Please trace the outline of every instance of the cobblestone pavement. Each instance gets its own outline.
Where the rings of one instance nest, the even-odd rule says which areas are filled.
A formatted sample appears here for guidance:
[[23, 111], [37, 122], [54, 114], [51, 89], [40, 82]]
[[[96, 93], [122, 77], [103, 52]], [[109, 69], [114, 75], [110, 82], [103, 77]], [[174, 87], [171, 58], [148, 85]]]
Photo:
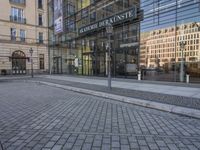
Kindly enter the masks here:
[[153, 149], [174, 150], [178, 149], [182, 150], [187, 149], [196, 150], [200, 149], [200, 120], [181, 116], [141, 107], [114, 101], [107, 99], [77, 93], [34, 83], [30, 83], [20, 80], [22, 81], [4, 82], [0, 82], [0, 139], [5, 150], [41, 150], [39, 149], [47, 150], [74, 149], [91, 150], [101, 149], [105, 150], [114, 149], [118, 150], [139, 149], [144, 150]]
[[70, 86], [81, 88], [98, 91], [103, 92], [110, 93], [122, 96], [124, 96], [141, 99], [163, 103], [168, 104], [185, 107], [189, 108], [200, 109], [200, 99], [196, 98], [187, 97], [181, 96], [170, 95], [161, 93], [156, 93], [143, 91], [131, 90], [130, 89], [114, 88], [113, 86], [112, 91], [109, 91], [105, 86], [95, 85], [83, 83], [73, 82], [60, 80], [44, 78], [40, 77], [41, 78], [35, 78], [32, 80], [49, 82], [58, 84]]

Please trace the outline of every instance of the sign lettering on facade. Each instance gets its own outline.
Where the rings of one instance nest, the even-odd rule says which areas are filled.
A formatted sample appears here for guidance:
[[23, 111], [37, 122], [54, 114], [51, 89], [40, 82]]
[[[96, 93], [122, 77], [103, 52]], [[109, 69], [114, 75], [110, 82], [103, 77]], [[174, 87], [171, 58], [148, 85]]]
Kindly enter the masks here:
[[130, 9], [120, 13], [99, 21], [89, 25], [82, 27], [79, 29], [79, 33], [82, 34], [88, 32], [97, 30], [103, 28], [105, 28], [108, 23], [109, 25], [109, 23], [113, 25], [126, 21], [131, 19], [135, 19], [137, 17], [136, 12], [136, 7], [134, 7]]

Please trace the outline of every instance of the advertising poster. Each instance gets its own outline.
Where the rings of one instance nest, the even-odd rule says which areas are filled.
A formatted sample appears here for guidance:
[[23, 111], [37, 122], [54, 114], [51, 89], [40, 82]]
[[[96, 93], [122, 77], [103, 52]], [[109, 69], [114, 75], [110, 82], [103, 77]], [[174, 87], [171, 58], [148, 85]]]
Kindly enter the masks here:
[[62, 10], [63, 0], [54, 0], [54, 26], [55, 34], [57, 34], [63, 32], [63, 12]]

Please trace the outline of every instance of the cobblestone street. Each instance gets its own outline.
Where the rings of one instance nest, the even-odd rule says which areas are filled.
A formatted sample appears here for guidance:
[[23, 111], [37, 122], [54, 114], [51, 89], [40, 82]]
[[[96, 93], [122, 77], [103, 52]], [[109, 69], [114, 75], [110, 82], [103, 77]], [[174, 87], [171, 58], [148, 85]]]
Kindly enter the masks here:
[[41, 150], [39, 149], [48, 150], [72, 149], [93, 150], [100, 149], [104, 150], [115, 149], [127, 150], [132, 149], [145, 150], [152, 149], [174, 150], [178, 149], [182, 150], [187, 149], [196, 150], [200, 149], [200, 120], [177, 115], [155, 110], [132, 105], [111, 100], [102, 98], [69, 91], [40, 84], [26, 82], [21, 80], [22, 81], [0, 82], [0, 139], [3, 146], [4, 150]]

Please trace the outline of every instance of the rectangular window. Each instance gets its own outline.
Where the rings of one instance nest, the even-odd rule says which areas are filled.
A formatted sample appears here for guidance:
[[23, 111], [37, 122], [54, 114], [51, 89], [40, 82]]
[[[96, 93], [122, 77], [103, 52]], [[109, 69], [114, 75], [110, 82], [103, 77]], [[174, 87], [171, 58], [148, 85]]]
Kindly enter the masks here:
[[39, 57], [39, 65], [40, 69], [44, 69], [44, 54], [40, 54]]
[[25, 42], [25, 30], [21, 29], [20, 30], [20, 40], [23, 42]]
[[38, 19], [38, 25], [41, 25], [42, 27], [43, 23], [42, 18], [42, 14], [39, 14]]
[[43, 0], [38, 0], [38, 7], [39, 9], [43, 9]]
[[75, 31], [75, 21], [72, 19], [67, 19], [65, 24], [66, 28], [66, 31]]
[[92, 22], [96, 21], [96, 12], [92, 12], [90, 15], [90, 21]]
[[88, 17], [89, 12], [87, 8], [83, 9], [81, 11], [81, 17], [82, 19]]
[[11, 40], [16, 41], [16, 29], [15, 28], [11, 28]]
[[8, 0], [12, 3], [23, 4], [23, 6], [26, 2], [26, 0]]
[[41, 32], [39, 32], [39, 43], [42, 44], [43, 42], [43, 33]]
[[74, 14], [75, 12], [75, 6], [71, 4], [67, 4], [66, 8], [67, 6], [67, 15], [69, 16]]
[[24, 13], [23, 9], [12, 7], [11, 10], [11, 16], [10, 17], [11, 21], [13, 21], [21, 23], [25, 23]]

